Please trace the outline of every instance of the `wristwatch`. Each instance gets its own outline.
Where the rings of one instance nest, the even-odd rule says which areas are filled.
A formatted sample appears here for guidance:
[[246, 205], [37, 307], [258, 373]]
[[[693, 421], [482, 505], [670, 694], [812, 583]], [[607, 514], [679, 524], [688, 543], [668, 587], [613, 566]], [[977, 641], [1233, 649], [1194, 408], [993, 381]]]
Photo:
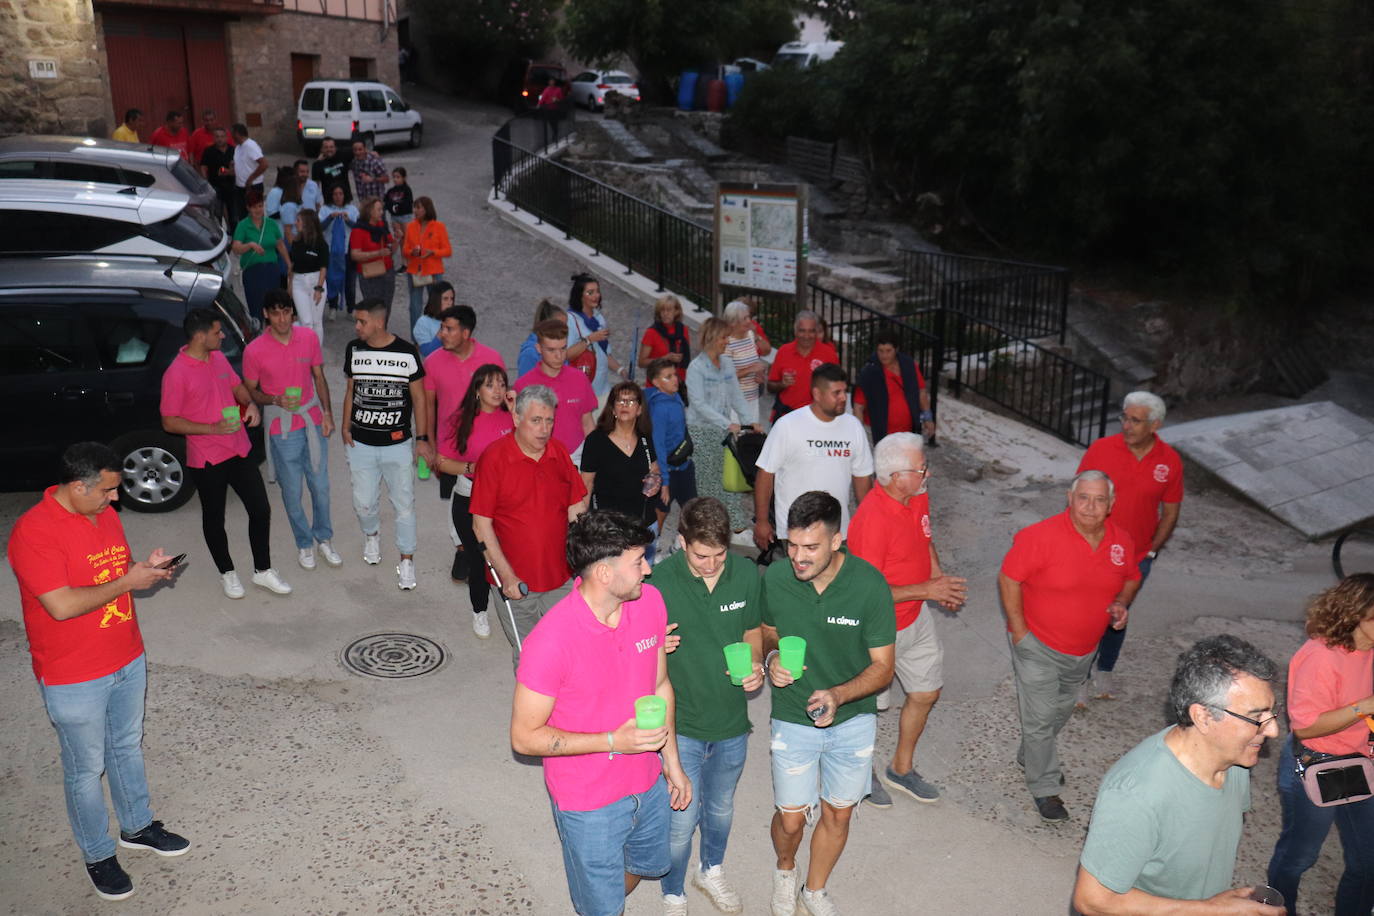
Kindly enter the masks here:
[[429, 441], [429, 436], [425, 434], [418, 434], [413, 437], [416, 441], [427, 442]]
[[314, 291], [321, 292], [325, 290], [325, 286], [318, 286], [318, 285], [314, 287]]

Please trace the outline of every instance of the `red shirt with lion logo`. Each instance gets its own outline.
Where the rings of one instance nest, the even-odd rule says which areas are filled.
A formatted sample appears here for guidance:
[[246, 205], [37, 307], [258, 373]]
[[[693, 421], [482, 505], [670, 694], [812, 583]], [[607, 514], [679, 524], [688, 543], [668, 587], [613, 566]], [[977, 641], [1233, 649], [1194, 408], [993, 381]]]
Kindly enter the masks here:
[[93, 520], [65, 508], [55, 498], [56, 486], [47, 489], [41, 502], [23, 514], [12, 530], [8, 544], [8, 557], [19, 583], [22, 608], [35, 676], [45, 685], [75, 684], [107, 676], [138, 658], [144, 650], [131, 595], [127, 592], [103, 607], [74, 618], [59, 621], [53, 618], [38, 600], [38, 596], [62, 587], [85, 587], [102, 584], [125, 575], [132, 560], [119, 515], [109, 506]]

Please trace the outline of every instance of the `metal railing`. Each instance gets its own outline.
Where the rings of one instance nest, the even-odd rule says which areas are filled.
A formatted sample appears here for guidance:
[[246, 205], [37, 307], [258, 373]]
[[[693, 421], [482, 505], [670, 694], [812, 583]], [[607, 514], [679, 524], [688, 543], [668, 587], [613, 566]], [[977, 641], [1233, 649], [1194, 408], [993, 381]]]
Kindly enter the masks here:
[[906, 309], [916, 312], [937, 308], [952, 310], [994, 324], [1018, 337], [1029, 338], [1056, 336], [1062, 344], [1066, 336], [1069, 280], [1068, 269], [1053, 266], [935, 252], [902, 250], [903, 298]]
[[944, 310], [944, 314], [955, 363], [951, 384], [956, 398], [965, 388], [1013, 413], [1020, 418], [1071, 442], [1084, 446], [1105, 435], [1111, 404], [1110, 380], [1103, 375], [1053, 351], [1010, 333], [999, 327], [961, 313]]
[[655, 281], [658, 290], [670, 290], [703, 303], [712, 301], [711, 271], [712, 267], [711, 230], [517, 145], [498, 134], [493, 140], [494, 193], [516, 208], [524, 210], [564, 232], [566, 238], [579, 240], [627, 266], [627, 273], [635, 272]]

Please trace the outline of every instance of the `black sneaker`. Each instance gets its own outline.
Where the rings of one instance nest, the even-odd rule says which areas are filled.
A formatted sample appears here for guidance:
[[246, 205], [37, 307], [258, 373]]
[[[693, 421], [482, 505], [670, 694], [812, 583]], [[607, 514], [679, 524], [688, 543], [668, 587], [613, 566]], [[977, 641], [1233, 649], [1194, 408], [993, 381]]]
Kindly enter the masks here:
[[121, 900], [130, 897], [134, 891], [133, 885], [128, 875], [119, 864], [115, 855], [98, 862], [86, 864], [86, 870], [99, 897], [109, 900]]
[[1035, 797], [1034, 801], [1038, 811], [1043, 820], [1055, 823], [1069, 820], [1069, 815], [1060, 797], [1056, 796]]
[[186, 838], [164, 830], [161, 821], [154, 821], [136, 834], [127, 834], [121, 831], [119, 845], [126, 848], [151, 850], [160, 855], [169, 857], [183, 855], [191, 846]]

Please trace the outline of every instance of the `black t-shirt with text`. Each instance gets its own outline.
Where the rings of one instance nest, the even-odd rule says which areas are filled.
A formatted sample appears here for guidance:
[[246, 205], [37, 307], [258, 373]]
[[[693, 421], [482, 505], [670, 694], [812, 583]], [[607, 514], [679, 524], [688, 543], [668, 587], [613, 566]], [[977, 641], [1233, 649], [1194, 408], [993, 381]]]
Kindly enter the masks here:
[[333, 157], [326, 159], [318, 159], [311, 165], [311, 176], [321, 187], [323, 203], [333, 205], [332, 187], [341, 186], [344, 190], [344, 203], [352, 201], [353, 197], [348, 179], [348, 164], [351, 158], [337, 153]]
[[330, 251], [328, 245], [322, 236], [313, 243], [308, 243], [299, 234], [290, 246], [289, 253], [293, 272], [298, 274], [313, 273], [327, 267], [330, 256]]
[[372, 446], [387, 446], [407, 441], [411, 435], [413, 404], [409, 383], [424, 378], [425, 374], [419, 352], [414, 343], [394, 337], [385, 347], [374, 348], [357, 339], [348, 342], [345, 351], [344, 370], [352, 387], [352, 410], [348, 420], [352, 437], [356, 442]]
[[411, 187], [407, 184], [402, 185], [393, 185], [386, 190], [384, 197], [384, 203], [387, 214], [393, 217], [413, 215], [413, 193]]

